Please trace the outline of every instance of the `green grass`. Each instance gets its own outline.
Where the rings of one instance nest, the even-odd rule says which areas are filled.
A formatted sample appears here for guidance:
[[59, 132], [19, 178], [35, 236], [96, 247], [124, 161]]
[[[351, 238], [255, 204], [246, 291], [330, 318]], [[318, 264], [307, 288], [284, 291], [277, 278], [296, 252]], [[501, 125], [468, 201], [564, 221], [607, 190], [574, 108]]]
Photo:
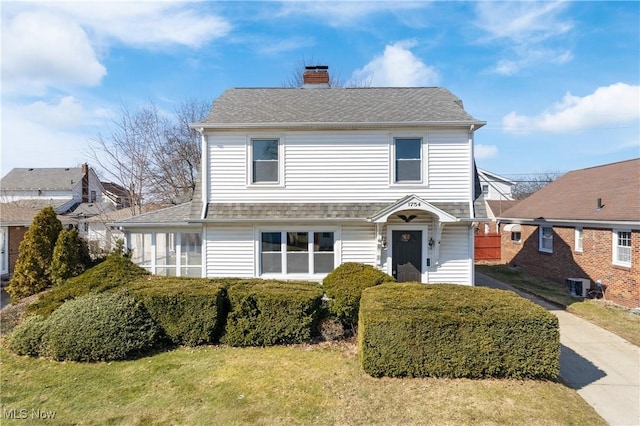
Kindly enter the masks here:
[[594, 300], [575, 298], [568, 295], [565, 286], [552, 281], [533, 277], [506, 265], [476, 265], [476, 271], [504, 282], [522, 291], [539, 296], [566, 308], [566, 310], [591, 322], [625, 339], [635, 345], [640, 346], [640, 317], [632, 314], [628, 311], [602, 300]]
[[234, 348], [223, 346], [183, 348], [132, 361], [87, 364], [70, 362], [63, 363], [17, 356], [1, 347], [2, 424], [28, 424], [23, 420], [10, 421], [5, 413], [12, 409], [26, 409], [30, 417], [32, 409], [55, 412], [55, 420], [47, 420], [45, 424], [121, 424], [134, 425], [155, 424], [223, 425], [254, 424], [388, 425], [407, 424], [461, 425], [492, 424], [561, 425], [574, 424], [606, 424], [576, 392], [557, 382], [504, 380], [428, 379], [375, 379], [363, 373], [358, 363], [355, 344], [351, 342], [331, 345], [305, 345], [263, 348]]

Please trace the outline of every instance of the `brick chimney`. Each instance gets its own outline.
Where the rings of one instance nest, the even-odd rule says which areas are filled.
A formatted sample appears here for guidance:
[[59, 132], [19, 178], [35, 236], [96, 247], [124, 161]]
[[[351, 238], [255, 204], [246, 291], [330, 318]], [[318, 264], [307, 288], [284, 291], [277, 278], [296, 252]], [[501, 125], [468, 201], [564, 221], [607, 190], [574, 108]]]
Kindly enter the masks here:
[[318, 66], [306, 66], [305, 71], [303, 75], [303, 88], [329, 88], [329, 79], [328, 66], [316, 65]]
[[85, 203], [89, 202], [89, 168], [88, 163], [83, 163], [82, 166], [81, 170], [82, 174], [82, 202]]

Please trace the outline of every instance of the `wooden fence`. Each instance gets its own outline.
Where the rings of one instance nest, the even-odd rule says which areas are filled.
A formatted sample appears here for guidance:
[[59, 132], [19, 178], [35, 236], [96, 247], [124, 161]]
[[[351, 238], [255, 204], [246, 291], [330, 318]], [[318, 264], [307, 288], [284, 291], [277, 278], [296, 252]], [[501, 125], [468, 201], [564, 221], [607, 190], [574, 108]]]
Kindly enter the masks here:
[[475, 254], [474, 259], [476, 261], [501, 261], [501, 236], [497, 233], [492, 233], [490, 234], [476, 234], [474, 240], [474, 250]]

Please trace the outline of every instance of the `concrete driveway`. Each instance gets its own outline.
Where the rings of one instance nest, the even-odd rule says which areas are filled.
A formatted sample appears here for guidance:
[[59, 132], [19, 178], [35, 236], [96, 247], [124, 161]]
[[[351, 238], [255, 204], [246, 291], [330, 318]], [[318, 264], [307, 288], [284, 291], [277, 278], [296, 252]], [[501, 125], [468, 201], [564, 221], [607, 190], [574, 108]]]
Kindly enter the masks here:
[[576, 390], [581, 397], [594, 408], [601, 417], [611, 425], [630, 426], [640, 425], [640, 348], [614, 334], [542, 300], [514, 289], [506, 284], [476, 272], [476, 285], [513, 291], [520, 295], [541, 305], [557, 316], [559, 320], [561, 348], [560, 363], [560, 378], [568, 386]]

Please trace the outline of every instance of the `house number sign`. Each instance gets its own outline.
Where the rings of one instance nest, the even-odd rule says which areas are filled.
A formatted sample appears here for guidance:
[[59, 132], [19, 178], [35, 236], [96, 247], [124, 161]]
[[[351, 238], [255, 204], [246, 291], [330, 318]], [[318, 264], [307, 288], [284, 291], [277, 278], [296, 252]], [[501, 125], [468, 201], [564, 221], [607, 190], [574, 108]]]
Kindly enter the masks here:
[[408, 207], [421, 207], [421, 202], [409, 202], [407, 203]]

